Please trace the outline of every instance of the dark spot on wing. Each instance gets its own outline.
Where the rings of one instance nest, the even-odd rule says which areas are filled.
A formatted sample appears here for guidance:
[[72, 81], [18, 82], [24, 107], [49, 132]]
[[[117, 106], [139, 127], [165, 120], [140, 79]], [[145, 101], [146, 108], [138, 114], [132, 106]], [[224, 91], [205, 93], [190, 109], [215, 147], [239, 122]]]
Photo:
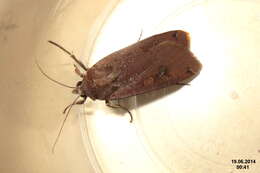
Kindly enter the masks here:
[[159, 71], [157, 75], [159, 78], [160, 78], [166, 74], [167, 72], [167, 67], [165, 66], [161, 66], [159, 67]]

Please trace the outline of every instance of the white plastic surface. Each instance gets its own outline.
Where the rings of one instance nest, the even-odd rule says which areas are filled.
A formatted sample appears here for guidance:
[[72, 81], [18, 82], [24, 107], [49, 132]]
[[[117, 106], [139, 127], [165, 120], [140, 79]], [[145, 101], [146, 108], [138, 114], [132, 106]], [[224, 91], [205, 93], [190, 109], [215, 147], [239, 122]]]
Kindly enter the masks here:
[[243, 164], [248, 166], [246, 172], [255, 173], [260, 171], [259, 161], [260, 137], [259, 133], [260, 113], [259, 103], [260, 97], [259, 87], [260, 67], [259, 51], [260, 39], [259, 35], [260, 17], [260, 1], [226, 0], [175, 1], [171, 0], [155, 1], [140, 1], [126, 0], [121, 2], [109, 19], [99, 36], [89, 63], [90, 67], [103, 57], [114, 51], [136, 42], [142, 30], [144, 38], [164, 31], [182, 29], [189, 32], [191, 37], [191, 50], [196, 55], [203, 65], [202, 73], [191, 82], [191, 86], [186, 86], [175, 92], [171, 93], [171, 87], [161, 90], [134, 97], [121, 101], [124, 105], [128, 107], [134, 115], [134, 124], [128, 123], [129, 117], [125, 111], [113, 110], [105, 106], [104, 102], [98, 101], [86, 103], [85, 112], [86, 116], [82, 120], [88, 134], [83, 129], [83, 137], [90, 142], [101, 170], [106, 173], [119, 172], [150, 172], [220, 173], [242, 172], [246, 170], [237, 169], [237, 164], [232, 163], [233, 159], [254, 159], [257, 163]]
[[[260, 138], [259, 131], [260, 69], [259, 51], [260, 39], [259, 33], [260, 23], [260, 0], [162, 0], [158, 1], [144, 0], [122, 0], [99, 33], [101, 26], [117, 2], [113, 0], [108, 1], [102, 0], [93, 1], [89, 0], [11, 0], [0, 1], [0, 89], [1, 93], [0, 116], [0, 172], [17, 173], [74, 172], [103, 173], [166, 173], [170, 172], [201, 173], [235, 173], [240, 172], [255, 173], [260, 172], [259, 160]], [[74, 53], [90, 66], [105, 56], [114, 51], [136, 42], [142, 30], [142, 38], [166, 31], [180, 29], [190, 32], [191, 37], [191, 49], [203, 65], [202, 73], [191, 82], [191, 86], [186, 86], [174, 93], [169, 88], [126, 99], [121, 102], [130, 109], [134, 116], [134, 123], [130, 125], [128, 114], [123, 111], [110, 109], [101, 101], [87, 101], [86, 105], [81, 107], [79, 112], [76, 106], [72, 111], [56, 148], [55, 154], [51, 154], [51, 148], [64, 117], [61, 112], [74, 98], [70, 90], [53, 84], [40, 73], [35, 64], [35, 57], [50, 76], [64, 83], [74, 85], [78, 79], [73, 72], [73, 62], [60, 50], [48, 44], [47, 40], [56, 41]], [[248, 164], [249, 170], [237, 170], [231, 159], [255, 159], [256, 163]], [[77, 119], [79, 113], [82, 137]], [[95, 40], [95, 46], [92, 51], [92, 45]]]
[[71, 85], [75, 85], [76, 80], [80, 80], [75, 74], [72, 60], [63, 52], [47, 43], [47, 40], [52, 40], [57, 42], [73, 52], [79, 57], [85, 45], [91, 46], [96, 35], [106, 17], [118, 2], [113, 0], [108, 1], [104, 0], [76, 0], [0, 0], [0, 89], [1, 93], [0, 114], [0, 173], [44, 173], [48, 172], [63, 173], [90, 173], [95, 172], [91, 164], [83, 146], [77, 114], [78, 110], [76, 107], [72, 110], [61, 137], [56, 147], [54, 155], [52, 152], [52, 146], [57, 134], [64, 116], [62, 112], [66, 105], [70, 104], [75, 96], [71, 94], [71, 90], [54, 84], [41, 74], [35, 63], [35, 58], [37, 58], [44, 71], [52, 77], [61, 82]]

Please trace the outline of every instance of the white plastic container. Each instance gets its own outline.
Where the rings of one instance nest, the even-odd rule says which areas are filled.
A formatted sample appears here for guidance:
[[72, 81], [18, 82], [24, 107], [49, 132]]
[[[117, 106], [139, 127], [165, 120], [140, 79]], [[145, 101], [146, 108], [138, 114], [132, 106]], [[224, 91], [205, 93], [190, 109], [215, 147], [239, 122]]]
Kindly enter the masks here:
[[[1, 172], [48, 172], [131, 173], [135, 172], [164, 173], [176, 172], [195, 173], [220, 173], [242, 172], [255, 173], [260, 171], [259, 160], [259, 136], [260, 111], [258, 102], [260, 98], [259, 85], [260, 70], [259, 52], [260, 1], [234, 0], [172, 0], [150, 1], [146, 0], [104, 1], [30, 1], [15, 0], [0, 3], [1, 80], [2, 101], [0, 112], [0, 133], [2, 140], [0, 146]], [[130, 109], [134, 116], [134, 122], [130, 124], [127, 112], [107, 108], [103, 101], [95, 101], [88, 100], [84, 106], [74, 107], [64, 128], [63, 133], [56, 147], [55, 154], [51, 154], [51, 148], [64, 117], [61, 113], [64, 107], [72, 102], [74, 97], [69, 89], [60, 87], [52, 83], [40, 74], [34, 62], [36, 58], [48, 74], [57, 80], [74, 86], [79, 79], [74, 72], [73, 61], [60, 50], [48, 44], [46, 40], [53, 40], [72, 51], [89, 67], [105, 56], [114, 51], [136, 42], [142, 30], [142, 39], [161, 32], [180, 29], [190, 32], [191, 40], [191, 50], [203, 64], [202, 73], [187, 86], [173, 93], [171, 87], [120, 101]], [[241, 159], [256, 160], [256, 163], [241, 164], [233, 163]]]

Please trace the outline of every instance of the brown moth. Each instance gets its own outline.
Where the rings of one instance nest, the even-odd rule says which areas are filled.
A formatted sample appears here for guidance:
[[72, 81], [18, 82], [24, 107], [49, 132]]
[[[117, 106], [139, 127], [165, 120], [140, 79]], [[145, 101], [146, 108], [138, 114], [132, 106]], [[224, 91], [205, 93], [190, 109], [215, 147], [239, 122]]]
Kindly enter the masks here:
[[85, 74], [82, 74], [83, 79], [77, 88], [78, 92], [84, 97], [89, 97], [94, 100], [96, 99], [109, 101], [112, 100], [119, 99], [144, 93], [154, 90], [166, 87], [170, 85], [179, 84], [184, 80], [198, 73], [201, 69], [201, 64], [189, 50], [189, 44], [190, 42], [188, 33], [179, 30], [177, 31], [172, 31], [152, 36], [113, 53], [98, 61], [97, 63], [87, 70]]
[[[74, 55], [53, 41], [48, 41], [58, 47], [71, 56], [75, 61], [84, 71], [83, 74], [75, 65], [75, 72], [83, 79], [76, 84], [76, 87], [65, 86], [72, 88], [74, 93], [79, 95], [72, 104], [66, 107], [64, 114], [67, 110], [67, 114], [62, 126], [62, 128], [72, 106], [76, 104], [83, 104], [88, 97], [94, 100], [105, 100], [108, 106], [116, 108], [121, 108], [126, 110], [130, 114], [132, 123], [132, 116], [130, 111], [126, 108], [120, 105], [114, 106], [110, 105], [108, 101], [116, 100], [145, 93], [173, 85], [185, 85], [183, 81], [197, 75], [201, 71], [202, 66], [189, 49], [190, 45], [189, 33], [181, 30], [176, 30], [155, 35], [135, 43], [125, 48], [119, 50], [105, 57], [89, 68], [85, 67], [83, 63], [78, 60]], [[37, 64], [43, 74], [53, 81], [60, 84], [60, 82], [54, 80], [45, 74]], [[80, 96], [82, 100], [77, 101]], [[57, 140], [55, 142], [56, 145]]]

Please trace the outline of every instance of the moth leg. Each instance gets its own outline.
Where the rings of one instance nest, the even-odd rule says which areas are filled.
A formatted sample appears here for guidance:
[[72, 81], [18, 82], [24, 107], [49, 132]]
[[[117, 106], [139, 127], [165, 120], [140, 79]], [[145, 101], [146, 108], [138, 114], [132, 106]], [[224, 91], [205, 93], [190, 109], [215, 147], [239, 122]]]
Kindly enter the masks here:
[[110, 100], [106, 100], [105, 102], [108, 107], [115, 108], [120, 108], [128, 112], [128, 113], [130, 117], [130, 123], [134, 122], [133, 121], [133, 117], [132, 114], [127, 108], [120, 105], [119, 102], [119, 100], [117, 104], [118, 105], [110, 105], [112, 104], [108, 101]]
[[79, 105], [84, 104], [87, 98], [88, 97], [83, 97], [83, 99], [71, 104], [70, 104], [67, 106], [66, 107], [63, 112], [64, 115], [68, 109], [69, 108], [73, 106], [74, 105]]
[[80, 71], [78, 67], [74, 64], [75, 70], [74, 70], [76, 74], [80, 76], [82, 79], [84, 76], [85, 75], [81, 72]]

